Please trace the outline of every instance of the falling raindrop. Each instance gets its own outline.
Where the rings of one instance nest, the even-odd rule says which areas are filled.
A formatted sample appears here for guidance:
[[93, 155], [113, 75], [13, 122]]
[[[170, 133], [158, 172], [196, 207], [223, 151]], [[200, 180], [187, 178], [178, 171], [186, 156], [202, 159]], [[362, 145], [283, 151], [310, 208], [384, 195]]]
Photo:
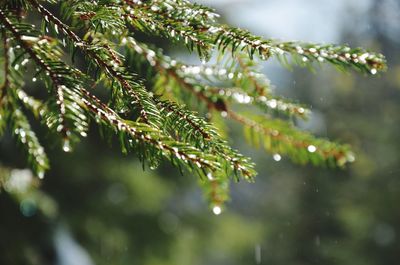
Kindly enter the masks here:
[[71, 147], [70, 142], [67, 138], [65, 141], [64, 139], [63, 147], [63, 151], [65, 152], [69, 152], [71, 151]]
[[261, 264], [261, 247], [258, 243], [255, 247], [255, 258], [256, 264]]

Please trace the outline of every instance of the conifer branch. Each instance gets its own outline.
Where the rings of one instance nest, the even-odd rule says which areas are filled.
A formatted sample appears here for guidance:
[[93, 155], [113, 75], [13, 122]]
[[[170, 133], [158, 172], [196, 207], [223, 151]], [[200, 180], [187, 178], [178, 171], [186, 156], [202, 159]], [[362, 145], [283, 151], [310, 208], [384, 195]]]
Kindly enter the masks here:
[[[300, 163], [305, 163], [310, 162], [317, 166], [323, 163], [330, 166], [335, 166], [344, 167], [348, 162], [353, 162], [354, 157], [348, 146], [336, 144], [322, 139], [317, 139], [308, 133], [300, 131], [291, 126], [287, 123], [277, 120], [267, 120], [262, 117], [254, 115], [241, 115], [228, 109], [227, 116], [236, 121], [244, 125], [248, 141], [256, 146], [263, 145], [265, 149], [273, 153], [288, 155], [294, 161]], [[246, 118], [249, 116], [255, 119]]]
[[3, 83], [0, 88], [0, 107], [2, 103], [2, 100], [5, 94], [5, 90], [8, 88], [9, 84], [9, 74], [10, 76], [9, 69], [9, 64], [10, 66], [9, 57], [9, 49], [7, 33], [5, 29], [2, 30], [3, 44], [3, 51], [4, 63], [3, 61], [4, 67], [4, 79]]
[[[57, 104], [59, 109], [60, 115], [57, 121], [58, 124], [57, 131], [63, 135], [63, 139], [66, 141], [69, 139], [70, 131], [69, 127], [66, 121], [66, 108], [64, 98], [64, 91], [66, 87], [62, 82], [57, 72], [54, 71], [55, 68], [50, 66], [50, 63], [53, 63], [50, 58], [43, 58], [38, 54], [37, 54], [33, 45], [40, 41], [44, 44], [48, 41], [44, 38], [40, 40], [37, 36], [31, 35], [33, 32], [23, 30], [27, 27], [24, 24], [21, 28], [21, 32], [5, 14], [3, 10], [0, 10], [0, 19], [7, 30], [11, 32], [17, 41], [36, 63], [39, 66], [49, 75], [53, 83], [55, 88], [55, 92], [57, 99]], [[29, 35], [22, 35], [25, 33], [32, 33]], [[46, 52], [41, 55], [46, 57]], [[28, 29], [31, 26], [27, 25]]]
[[29, 124], [28, 120], [21, 110], [18, 107], [17, 103], [14, 100], [9, 103], [7, 107], [9, 108], [10, 114], [9, 118], [8, 118], [10, 125], [9, 125], [15, 137], [20, 145], [24, 150], [28, 158], [28, 162], [36, 175], [40, 178], [44, 178], [44, 174], [49, 168], [49, 162], [46, 154], [36, 135]]
[[[143, 162], [154, 168], [165, 158], [181, 170], [185, 168], [199, 174], [201, 185], [216, 214], [220, 214], [222, 205], [228, 199], [230, 176], [251, 181], [256, 174], [253, 163], [227, 144], [225, 131], [216, 129], [225, 127], [224, 118], [238, 122], [243, 128], [248, 142], [274, 154], [274, 159], [279, 161], [284, 154], [297, 163], [309, 163], [342, 167], [355, 159], [348, 147], [315, 137], [295, 127], [293, 121], [307, 118], [310, 110], [302, 104], [276, 96], [268, 79], [258, 67], [259, 61], [277, 57], [283, 65], [312, 67], [316, 64], [326, 62], [342, 70], [354, 69], [363, 73], [375, 75], [387, 69], [384, 55], [357, 48], [353, 49], [345, 45], [325, 45], [297, 42], [285, 42], [256, 36], [248, 31], [222, 24], [217, 21], [218, 15], [212, 9], [184, 0], [147, 0], [63, 1], [61, 5], [63, 19], [52, 13], [37, 0], [11, 0], [0, 3], [0, 20], [2, 24], [4, 80], [0, 87], [0, 134], [9, 123], [17, 141], [23, 146], [31, 166], [40, 177], [48, 167], [48, 160], [24, 113], [28, 111], [45, 122], [49, 128], [59, 132], [65, 141], [64, 150], [70, 151], [69, 141], [86, 136], [89, 121], [94, 120], [105, 137], [117, 135], [123, 153], [135, 151]], [[161, 49], [154, 49], [132, 37], [137, 31], [185, 44], [189, 51], [197, 51], [203, 65], [189, 65], [165, 55]], [[41, 78], [50, 92], [43, 102], [28, 95], [23, 89], [23, 75], [28, 69], [30, 58], [37, 67], [32, 81]], [[107, 105], [87, 90], [89, 82], [109, 89]], [[83, 54], [88, 64], [86, 74], [74, 67], [74, 59], [77, 49]], [[42, 20], [42, 32], [35, 30], [34, 25], [24, 22], [25, 15], [33, 13]], [[204, 64], [213, 52], [219, 53], [216, 65]], [[64, 63], [62, 57], [69, 48], [73, 64]], [[46, 0], [51, 4], [57, 4], [56, 0]], [[244, 109], [252, 110], [245, 114]]]
[[382, 71], [386, 71], [386, 61], [383, 55], [375, 53], [369, 52], [361, 48], [351, 48], [347, 46], [318, 44], [297, 42], [283, 42], [270, 39], [265, 40], [252, 34], [248, 31], [237, 28], [232, 28], [224, 26], [214, 28], [217, 34], [215, 41], [219, 49], [223, 51], [229, 47], [234, 55], [238, 51], [246, 50], [251, 58], [256, 53], [261, 59], [266, 60], [273, 56], [277, 56], [283, 64], [288, 65], [289, 63], [286, 58], [287, 55], [293, 55], [293, 63], [302, 66], [310, 66], [314, 62], [328, 62], [341, 69], [352, 68], [361, 72], [374, 75]]
[[[315, 164], [327, 164], [342, 166], [353, 159], [348, 147], [336, 145], [332, 143], [313, 138], [309, 134], [297, 131], [285, 122], [279, 123], [270, 121], [264, 118], [254, 121], [236, 113], [229, 106], [227, 100], [233, 100], [238, 103], [254, 104], [270, 110], [278, 110], [304, 118], [310, 112], [307, 108], [279, 99], [262, 96], [253, 97], [240, 90], [240, 88], [214, 88], [204, 87], [199, 84], [190, 83], [186, 77], [179, 76], [179, 62], [173, 62], [174, 66], [162, 60], [167, 60], [151, 50], [146, 49], [144, 45], [140, 45], [131, 38], [128, 43], [136, 46], [135, 50], [138, 51], [156, 67], [172, 78], [183, 88], [194, 94], [200, 100], [205, 102], [210, 109], [214, 109], [218, 111], [223, 115], [236, 121], [255, 132], [262, 134], [269, 139], [268, 141], [278, 143], [271, 145], [265, 144], [266, 148], [269, 152], [278, 152], [289, 155], [293, 160], [302, 163], [311, 162]], [[307, 148], [313, 149], [313, 145], [318, 151], [309, 152]], [[262, 123], [270, 125], [265, 128]], [[256, 83], [255, 79], [249, 80]], [[276, 130], [282, 127], [282, 131]], [[275, 128], [268, 127], [273, 125]], [[259, 136], [255, 136], [257, 140]]]
[[227, 165], [225, 166], [228, 170], [233, 169], [236, 177], [240, 173], [246, 180], [252, 180], [255, 175], [254, 164], [250, 162], [250, 160], [228, 146], [228, 145], [221, 137], [218, 133], [216, 128], [192, 112], [184, 109], [173, 103], [159, 100], [158, 102], [162, 108], [162, 110], [166, 110], [165, 115], [170, 118], [171, 127], [178, 131], [181, 137], [183, 137], [185, 142], [190, 142], [202, 150], [207, 150], [223, 158], [223, 161], [227, 162]]
[[181, 142], [178, 142], [169, 137], [165, 137], [160, 130], [153, 128], [146, 124], [121, 119], [113, 110], [108, 107], [93, 95], [82, 89], [82, 92], [85, 96], [83, 102], [92, 114], [95, 119], [99, 118], [110, 125], [120, 133], [125, 136], [127, 135], [135, 141], [127, 141], [128, 144], [133, 146], [138, 141], [151, 145], [154, 148], [158, 150], [158, 152], [171, 160], [171, 162], [182, 162], [191, 166], [192, 170], [196, 166], [201, 169], [203, 168], [207, 170], [215, 171], [219, 166], [218, 159], [211, 154], [207, 154], [191, 146]]
[[[111, 58], [115, 58], [117, 53], [113, 51], [112, 52], [110, 47], [92, 45], [83, 40], [77, 35], [65, 24], [46, 9], [35, 0], [28, 0], [37, 11], [43, 15], [46, 21], [54, 23], [64, 34], [70, 38], [76, 47], [78, 47], [104, 71], [110, 79], [110, 83], [117, 81], [124, 90], [133, 98], [134, 102], [139, 107], [140, 115], [144, 122], [157, 126], [160, 126], [160, 114], [152, 101], [150, 96], [139, 82], [138, 84], [135, 76], [127, 72], [121, 67], [117, 63], [123, 60], [119, 60], [115, 61]], [[120, 67], [115, 67], [115, 63], [116, 63]]]

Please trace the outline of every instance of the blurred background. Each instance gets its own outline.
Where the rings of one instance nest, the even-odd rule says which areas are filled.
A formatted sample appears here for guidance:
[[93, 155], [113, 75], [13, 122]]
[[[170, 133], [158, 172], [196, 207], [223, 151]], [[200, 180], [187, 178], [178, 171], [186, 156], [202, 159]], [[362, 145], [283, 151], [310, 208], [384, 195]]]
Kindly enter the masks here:
[[[133, 156], [121, 156], [117, 146], [111, 148], [101, 141], [96, 129], [71, 153], [64, 153], [48, 140], [46, 146], [53, 165], [38, 190], [28, 188], [34, 182], [28, 170], [12, 170], [6, 188], [10, 191], [21, 189], [23, 192], [0, 192], [0, 264], [43, 264], [78, 265], [105, 264], [176, 265], [240, 265], [245, 264], [304, 265], [308, 264], [339, 265], [369, 265], [398, 264], [400, 257], [400, 88], [400, 0], [339, 0], [333, 1], [305, 0], [204, 0], [197, 2], [214, 6], [226, 22], [249, 30], [264, 37], [327, 43], [344, 43], [382, 52], [388, 59], [389, 71], [379, 77], [369, 78], [356, 73], [342, 74], [327, 66], [323, 66], [314, 74], [302, 68], [289, 72], [273, 60], [265, 63], [265, 72], [276, 87], [277, 94], [296, 99], [311, 106], [314, 112], [311, 121], [300, 125], [320, 136], [351, 144], [357, 155], [355, 163], [343, 171], [294, 165], [289, 160], [274, 161], [271, 155], [251, 148], [244, 144], [240, 128], [231, 127], [231, 142], [244, 153], [254, 158], [259, 174], [255, 184], [232, 183], [232, 198], [220, 216], [213, 215], [202, 195], [195, 177], [188, 174], [182, 175], [166, 163], [156, 171], [143, 171], [140, 162]], [[10, 135], [0, 140], [0, 166], [11, 168], [25, 168], [24, 159], [14, 145]], [[171, 54], [184, 57], [170, 47]], [[47, 138], [42, 130], [41, 139]]]

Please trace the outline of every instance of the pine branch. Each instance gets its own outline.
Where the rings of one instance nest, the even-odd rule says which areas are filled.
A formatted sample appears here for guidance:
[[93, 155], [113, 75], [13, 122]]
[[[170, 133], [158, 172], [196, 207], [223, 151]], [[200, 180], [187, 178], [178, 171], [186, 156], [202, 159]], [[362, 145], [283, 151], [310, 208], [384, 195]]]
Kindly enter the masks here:
[[129, 0], [125, 0], [125, 4], [124, 8], [127, 20], [130, 23], [137, 29], [146, 32], [159, 35], [175, 41], [183, 41], [190, 51], [197, 50], [198, 54], [201, 58], [207, 59], [213, 43], [203, 32], [208, 29], [206, 23], [214, 21], [212, 17], [217, 15], [199, 5], [189, 3], [185, 1], [160, 1], [138, 2]]
[[[275, 55], [285, 65], [295, 64], [301, 66], [311, 67], [314, 62], [318, 63], [327, 62], [342, 70], [352, 68], [361, 72], [374, 75], [386, 69], [386, 62], [384, 57], [380, 54], [369, 52], [361, 48], [351, 48], [347, 46], [294, 42], [284, 42], [271, 39], [264, 39], [245, 30], [228, 26], [219, 23], [214, 19], [219, 16], [211, 10], [199, 5], [193, 4], [186, 1], [150, 1], [146, 2], [126, 0], [121, 4], [123, 10], [118, 11], [119, 14], [124, 14], [128, 22], [133, 24], [136, 29], [150, 33], [163, 36], [178, 41], [182, 39], [191, 51], [196, 46], [200, 56], [207, 58], [210, 51], [216, 46], [223, 54], [228, 48], [233, 55], [240, 51], [246, 50], [251, 59], [255, 53], [262, 59], [266, 60]], [[99, 13], [103, 13], [102, 8], [115, 7], [115, 3], [105, 3], [101, 5], [95, 5]], [[289, 54], [293, 58], [290, 64], [287, 58]], [[88, 19], [98, 15], [95, 11]]]
[[244, 105], [255, 106], [267, 113], [274, 114], [283, 114], [289, 117], [297, 117], [305, 120], [310, 116], [311, 110], [305, 106], [297, 103], [295, 103], [289, 100], [274, 96], [252, 96], [244, 92], [238, 87], [221, 88], [217, 87], [205, 87], [202, 93], [209, 95], [209, 98], [213, 96], [225, 101], [239, 104]]
[[6, 110], [5, 106], [7, 102], [6, 102], [5, 98], [9, 84], [9, 80], [10, 76], [9, 69], [10, 62], [8, 41], [7, 33], [3, 28], [2, 32], [3, 44], [2, 50], [3, 48], [3, 54], [4, 58], [3, 62], [4, 68], [4, 78], [3, 83], [0, 88], [0, 137], [2, 136], [7, 125], [6, 118], [7, 113]]
[[[176, 141], [169, 137], [164, 136], [160, 130], [152, 127], [144, 123], [140, 123], [121, 119], [115, 112], [104, 104], [93, 95], [92, 95], [85, 90], [81, 90], [85, 97], [84, 99], [84, 103], [95, 119], [99, 119], [107, 124], [123, 137], [122, 143], [127, 145], [134, 150], [137, 142], [148, 144], [158, 152], [151, 155], [162, 155], [169, 159], [173, 162], [188, 165], [192, 169], [196, 168], [214, 171], [219, 167], [218, 159], [211, 154], [207, 154], [191, 146], [181, 142]], [[148, 159], [153, 159], [153, 157], [149, 155]]]
[[[286, 122], [279, 120], [267, 120], [263, 117], [252, 114], [241, 115], [229, 110], [227, 116], [244, 125], [245, 133], [249, 142], [258, 147], [262, 144], [265, 149], [273, 153], [287, 155], [295, 162], [303, 164], [310, 162], [316, 165], [327, 164], [325, 165], [343, 167], [348, 163], [354, 161], [354, 156], [347, 145], [340, 145], [323, 139], [319, 139], [306, 132], [300, 131]], [[252, 119], [247, 117], [252, 117]]]
[[[10, 128], [12, 133], [16, 140], [25, 152], [28, 162], [36, 175], [40, 178], [43, 178], [45, 172], [49, 167], [49, 163], [43, 147], [41, 145], [31, 127], [27, 118], [19, 108], [20, 96], [25, 93], [15, 87], [21, 83], [21, 81], [14, 81], [13, 74], [14, 70], [10, 70], [9, 45], [9, 39], [4, 28], [2, 33], [3, 37], [4, 67], [4, 83], [0, 89], [1, 96], [0, 97], [0, 136], [6, 127]], [[31, 100], [24, 98], [23, 103], [35, 105]], [[0, 16], [2, 15], [2, 11], [0, 9]]]
[[0, 105], [5, 94], [5, 90], [8, 88], [9, 84], [9, 74], [10, 76], [9, 70], [9, 66], [10, 64], [9, 59], [10, 61], [9, 56], [8, 51], [9, 53], [9, 49], [7, 33], [4, 28], [2, 31], [3, 44], [4, 62], [3, 61], [4, 67], [4, 78], [3, 83], [0, 88]]
[[[239, 103], [246, 104], [255, 104], [260, 106], [269, 110], [278, 110], [298, 115], [300, 117], [304, 117], [310, 112], [307, 108], [279, 99], [262, 96], [253, 97], [235, 88], [209, 88], [195, 82], [192, 84], [185, 74], [194, 72], [185, 68], [183, 73], [178, 70], [180, 66], [179, 62], [168, 63], [168, 59], [163, 58], [160, 54], [153, 51], [131, 39], [126, 42], [134, 46], [136, 51], [143, 55], [154, 66], [176, 81], [178, 85], [197, 96], [200, 101], [204, 101], [210, 109], [214, 109], [220, 112], [223, 116], [239, 122], [246, 127], [248, 131], [251, 130], [251, 134], [255, 133], [264, 135], [266, 150], [273, 153], [287, 154], [295, 161], [301, 163], [311, 162], [315, 164], [327, 164], [342, 166], [353, 159], [351, 154], [347, 146], [341, 146], [334, 143], [313, 138], [310, 134], [299, 131], [291, 126], [287, 122], [283, 122], [274, 121], [263, 118], [257, 116], [257, 121], [246, 118], [234, 112], [229, 106], [227, 100], [232, 100]], [[318, 151], [309, 152], [307, 148], [310, 147], [312, 151], [314, 146]], [[260, 141], [259, 135], [254, 138], [256, 142]], [[201, 70], [196, 69], [194, 73], [199, 74]], [[255, 79], [249, 79], [250, 82], [256, 82]], [[279, 144], [268, 144], [268, 142], [273, 142]], [[254, 92], [257, 94], [257, 88]]]
[[[219, 214], [229, 195], [230, 176], [252, 180], [255, 175], [254, 165], [249, 159], [230, 147], [224, 139], [228, 137], [225, 128], [225, 120], [230, 119], [242, 125], [248, 142], [256, 146], [263, 146], [278, 161], [284, 154], [296, 162], [343, 167], [355, 159], [348, 147], [315, 137], [295, 127], [292, 119], [307, 118], [311, 110], [296, 102], [276, 96], [268, 79], [259, 68], [259, 61], [276, 57], [285, 66], [299, 65], [311, 68], [317, 64], [326, 62], [342, 70], [354, 69], [363, 73], [374, 75], [387, 69], [384, 55], [357, 48], [353, 49], [345, 45], [326, 45], [297, 42], [285, 42], [262, 38], [247, 31], [222, 24], [217, 21], [218, 16], [212, 9], [184, 0], [112, 0], [90, 1], [67, 0], [61, 3], [63, 19], [52, 13], [37, 0], [11, 0], [0, 3], [0, 20], [2, 24], [4, 79], [0, 87], [0, 135], [7, 125], [11, 125], [12, 133], [25, 151], [31, 166], [41, 178], [48, 167], [48, 160], [34, 133], [24, 112], [32, 112], [37, 119], [44, 120], [49, 128], [59, 132], [64, 142], [64, 151], [71, 151], [70, 141], [85, 136], [89, 120], [95, 120], [105, 139], [117, 135], [123, 152], [135, 152], [143, 162], [154, 168], [165, 158], [180, 169], [192, 171], [200, 176], [201, 185], [213, 208], [214, 214]], [[165, 55], [161, 49], [154, 49], [130, 37], [138, 31], [185, 44], [190, 51], [196, 51], [203, 61], [203, 65], [189, 65]], [[50, 92], [43, 102], [30, 96], [23, 90], [23, 80], [31, 60], [37, 67], [32, 80], [42, 79]], [[104, 103], [85, 88], [99, 84], [109, 90], [108, 103]], [[79, 49], [88, 65], [86, 74], [74, 67], [74, 59]], [[42, 33], [23, 20], [34, 13], [42, 20]], [[218, 58], [216, 65], [204, 64], [213, 52], [217, 52]], [[69, 49], [73, 64], [63, 62], [63, 55]], [[56, 0], [46, 0], [50, 4], [57, 4]]]
[[221, 137], [218, 133], [217, 129], [203, 119], [199, 117], [194, 113], [183, 108], [171, 102], [158, 100], [158, 104], [162, 107], [163, 113], [168, 117], [167, 126], [171, 129], [175, 130], [184, 141], [191, 143], [202, 150], [208, 151], [218, 156], [222, 157], [226, 164], [223, 168], [226, 168], [228, 172], [232, 170], [236, 176], [240, 173], [246, 180], [252, 180], [255, 175], [254, 164], [250, 162], [250, 159], [241, 155], [236, 151], [230, 148], [226, 142]]
[[293, 58], [292, 63], [302, 66], [310, 66], [314, 62], [327, 62], [343, 70], [350, 68], [360, 71], [360, 72], [373, 75], [386, 70], [386, 61], [383, 55], [367, 51], [361, 48], [351, 48], [347, 46], [315, 44], [311, 43], [291, 42], [282, 42], [270, 39], [265, 40], [260, 37], [253, 35], [248, 31], [237, 28], [231, 28], [227, 26], [222, 26], [214, 29], [218, 34], [215, 41], [219, 49], [223, 51], [229, 47], [234, 55], [238, 51], [246, 50], [251, 58], [255, 53], [262, 59], [266, 60], [273, 56], [277, 56], [286, 65], [290, 64], [285, 57], [292, 54]]
[[64, 142], [64, 150], [70, 151], [70, 141], [77, 139], [78, 135], [86, 136], [87, 124], [83, 111], [80, 107], [79, 103], [81, 96], [78, 89], [82, 84], [82, 80], [76, 78], [76, 73], [69, 67], [58, 59], [62, 53], [53, 45], [51, 45], [51, 40], [45, 37], [41, 37], [37, 31], [31, 25], [16, 22], [12, 22], [1, 10], [0, 18], [4, 23], [5, 27], [12, 33], [16, 41], [20, 44], [23, 49], [30, 57], [42, 70], [42, 76], [48, 87], [52, 89], [55, 96], [48, 103], [49, 109], [58, 109], [58, 115], [51, 111], [46, 114], [46, 122], [50, 129], [54, 129], [61, 134]]
[[18, 109], [18, 104], [14, 101], [7, 105], [11, 114], [8, 119], [9, 125], [15, 137], [19, 144], [25, 152], [28, 158], [28, 162], [33, 171], [39, 178], [43, 178], [45, 173], [49, 168], [49, 162], [46, 154], [36, 135], [29, 124], [28, 120], [21, 110]]
[[34, 0], [28, 0], [39, 13], [43, 15], [46, 21], [51, 22], [59, 29], [73, 42], [75, 46], [80, 48], [94, 63], [94, 65], [102, 69], [110, 80], [110, 83], [117, 82], [121, 88], [125, 90], [133, 99], [135, 104], [138, 106], [142, 120], [147, 123], [157, 126], [161, 124], [159, 112], [151, 99], [151, 97], [141, 84], [137, 82], [136, 76], [128, 72], [115, 61], [116, 52], [110, 52], [112, 48], [102, 46], [92, 45], [83, 40], [71, 30], [70, 30], [68, 26], [62, 22], [45, 8], [36, 1]]

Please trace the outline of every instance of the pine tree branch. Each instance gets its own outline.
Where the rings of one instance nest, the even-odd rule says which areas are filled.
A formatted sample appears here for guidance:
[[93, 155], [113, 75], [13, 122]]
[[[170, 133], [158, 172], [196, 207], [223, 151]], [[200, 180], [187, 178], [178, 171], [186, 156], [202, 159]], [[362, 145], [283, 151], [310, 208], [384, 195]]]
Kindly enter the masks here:
[[7, 33], [5, 29], [2, 30], [3, 43], [4, 63], [3, 61], [4, 67], [4, 83], [1, 85], [0, 90], [0, 108], [1, 106], [3, 97], [4, 97], [6, 93], [5, 90], [8, 88], [9, 84], [9, 74], [10, 76], [9, 69], [9, 47], [8, 42]]
[[[98, 117], [107, 123], [118, 129], [119, 132], [127, 133], [134, 139], [148, 144], [157, 149], [166, 157], [172, 156], [185, 163], [190, 163], [198, 167], [214, 171], [219, 167], [218, 159], [210, 154], [203, 155], [203, 152], [187, 144], [178, 142], [169, 137], [163, 136], [162, 132], [143, 123], [132, 122], [121, 119], [115, 112], [90, 93], [83, 89], [82, 92], [85, 96], [84, 103], [94, 117]], [[172, 145], [166, 144], [167, 142]]]
[[[33, 49], [31, 45], [25, 40], [23, 35], [21, 35], [19, 31], [13, 24], [5, 14], [3, 10], [0, 9], [0, 20], [2, 20], [4, 26], [12, 33], [15, 38], [19, 43], [35, 62], [38, 65], [48, 73], [56, 89], [57, 103], [59, 110], [60, 114], [59, 121], [60, 127], [56, 129], [63, 135], [64, 140], [68, 139], [70, 134], [70, 130], [68, 126], [67, 126], [65, 114], [66, 114], [66, 109], [64, 99], [64, 95], [63, 88], [65, 87], [58, 76], [53, 70], [48, 63], [39, 56]], [[37, 37], [34, 41], [38, 41]]]
[[316, 165], [318, 165], [324, 162], [328, 165], [342, 167], [346, 164], [354, 161], [354, 156], [347, 146], [335, 144], [331, 142], [322, 139], [318, 139], [307, 133], [298, 130], [284, 122], [276, 120], [267, 121], [261, 117], [253, 116], [259, 120], [253, 120], [228, 109], [227, 116], [230, 118], [242, 124], [247, 128], [252, 129], [248, 133], [249, 135], [248, 140], [256, 145], [260, 145], [260, 139], [256, 136], [251, 136], [251, 134], [260, 134], [266, 137], [264, 140], [264, 146], [266, 150], [277, 153], [289, 155], [294, 161], [301, 163], [311, 162]]
[[223, 158], [222, 163], [227, 163], [226, 168], [230, 168], [234, 170], [233, 174], [237, 177], [239, 172], [246, 180], [252, 180], [256, 174], [254, 170], [254, 164], [250, 162], [249, 158], [245, 157], [234, 150], [224, 141], [218, 133], [216, 128], [194, 113], [184, 109], [177, 105], [171, 102], [158, 100], [158, 102], [163, 110], [168, 110], [164, 114], [171, 119], [171, 128], [177, 130], [178, 134], [184, 137], [184, 141], [192, 143], [199, 148], [215, 154]]
[[10, 127], [15, 137], [27, 155], [29, 164], [35, 173], [39, 178], [43, 178], [45, 173], [49, 168], [49, 162], [46, 154], [36, 135], [29, 124], [28, 120], [26, 117], [18, 107], [18, 106], [14, 99], [8, 106], [10, 113], [9, 119]]
[[[35, 0], [28, 0], [31, 4], [39, 13], [43, 15], [46, 21], [51, 21], [55, 25], [67, 36], [71, 39], [76, 47], [78, 47], [101, 68], [106, 72], [111, 81], [116, 80], [133, 98], [135, 103], [139, 108], [140, 115], [144, 122], [158, 126], [161, 125], [159, 113], [147, 92], [145, 90], [140, 84], [132, 80], [128, 83], [127, 78], [128, 77], [132, 79], [136, 77], [126, 72], [115, 69], [111, 61], [105, 61], [99, 54], [99, 48], [91, 45], [83, 40], [78, 36], [65, 24], [46, 9]], [[112, 58], [116, 56], [116, 52], [108, 53], [112, 49], [109, 47], [102, 50], [106, 52], [103, 56]]]
[[[204, 87], [199, 84], [192, 84], [187, 77], [179, 74], [179, 62], [169, 63], [167, 59], [159, 56], [158, 53], [148, 49], [144, 46], [139, 44], [134, 40], [128, 38], [126, 41], [127, 45], [131, 44], [134, 49], [150, 62], [152, 66], [157, 68], [159, 73], [164, 73], [175, 80], [179, 86], [193, 94], [201, 101], [205, 102], [210, 110], [215, 109], [225, 117], [235, 120], [251, 130], [262, 134], [276, 142], [292, 150], [289, 151], [282, 150], [281, 153], [287, 153], [293, 160], [304, 163], [307, 162], [313, 162], [316, 164], [327, 164], [323, 162], [334, 160], [334, 165], [342, 166], [346, 163], [352, 160], [352, 156], [347, 147], [343, 146], [335, 145], [329, 142], [322, 142], [318, 139], [312, 138], [309, 134], [298, 131], [288, 125], [283, 123], [278, 126], [284, 128], [286, 132], [263, 126], [262, 123], [268, 119], [258, 120], [257, 122], [235, 113], [229, 105], [227, 101], [232, 99], [236, 102], [244, 104], [256, 104], [263, 108], [267, 108], [271, 110], [277, 110], [304, 118], [309, 113], [308, 109], [295, 104], [271, 97], [259, 96], [253, 97], [240, 90], [240, 88], [231, 89], [229, 88], [216, 88]], [[311, 151], [315, 143], [318, 152], [309, 152], [307, 148], [311, 145]], [[280, 149], [269, 147], [267, 150], [271, 152], [275, 152]], [[277, 126], [278, 124], [268, 122], [270, 126]], [[306, 155], [300, 156], [305, 151]], [[250, 80], [250, 82], [255, 82], [255, 80]], [[198, 73], [199, 69], [194, 72]], [[257, 91], [253, 92], [257, 95]]]
[[[298, 65], [311, 68], [320, 63], [326, 62], [342, 70], [354, 69], [363, 73], [374, 75], [386, 69], [386, 62], [383, 55], [358, 48], [353, 49], [345, 45], [325, 45], [297, 42], [286, 42], [262, 38], [247, 31], [222, 24], [216, 20], [218, 16], [212, 9], [184, 0], [114, 0], [88, 1], [68, 0], [61, 3], [61, 19], [50, 11], [37, 0], [11, 0], [2, 2], [0, 9], [3, 37], [5, 78], [0, 87], [0, 134], [9, 123], [16, 140], [22, 145], [27, 154], [30, 165], [39, 176], [48, 168], [47, 158], [23, 111], [29, 111], [45, 122], [49, 128], [60, 132], [65, 142], [64, 151], [70, 151], [69, 140], [86, 136], [89, 120], [95, 120], [104, 137], [117, 135], [123, 153], [135, 151], [143, 162], [154, 168], [165, 158], [180, 169], [185, 168], [193, 171], [200, 176], [202, 188], [213, 206], [214, 213], [219, 214], [223, 203], [228, 199], [230, 176], [252, 180], [256, 174], [253, 163], [228, 145], [221, 135], [225, 133], [215, 127], [224, 128], [226, 118], [239, 123], [243, 128], [247, 141], [256, 146], [263, 146], [266, 151], [274, 153], [274, 159], [279, 161], [284, 154], [297, 163], [310, 163], [321, 165], [343, 166], [354, 159], [348, 147], [315, 137], [295, 127], [291, 118], [306, 118], [311, 111], [302, 105], [273, 95], [273, 86], [258, 67], [258, 60], [253, 60], [254, 56], [266, 60], [276, 56], [284, 66]], [[129, 37], [138, 31], [185, 44], [190, 51], [196, 50], [203, 61], [202, 65], [188, 65], [167, 56], [160, 50], [152, 48]], [[38, 66], [33, 81], [38, 77], [43, 80], [50, 93], [44, 103], [29, 96], [23, 89], [23, 74], [29, 70], [29, 58]], [[60, 46], [71, 49], [72, 65], [78, 48], [88, 63], [87, 72], [94, 80], [63, 61], [64, 50]], [[110, 90], [109, 102], [105, 104], [87, 90], [90, 81], [94, 81], [93, 88], [99, 83]], [[32, 12], [42, 19], [42, 32], [34, 29], [34, 25], [22, 22], [31, 17]], [[213, 51], [218, 53], [217, 65], [206, 65], [205, 61]], [[186, 103], [206, 115], [206, 120], [187, 108]], [[251, 108], [255, 112], [246, 113], [240, 112], [245, 108]], [[56, 4], [57, 0], [46, 0], [47, 3]], [[82, 33], [82, 37], [74, 32], [72, 27]]]
[[281, 98], [269, 95], [267, 96], [252, 96], [243, 91], [240, 87], [230, 87], [226, 88], [216, 87], [206, 87], [203, 91], [204, 94], [209, 95], [208, 97], [215, 97], [225, 101], [239, 104], [244, 105], [255, 106], [264, 111], [268, 113], [284, 114], [289, 117], [297, 117], [306, 120], [310, 116], [311, 110], [305, 106], [290, 101], [286, 99]]
[[238, 51], [246, 50], [251, 57], [256, 53], [261, 59], [266, 60], [273, 56], [280, 58], [283, 63], [288, 64], [285, 56], [289, 54], [294, 58], [293, 63], [303, 66], [310, 66], [314, 62], [327, 62], [333, 64], [341, 69], [352, 68], [364, 73], [373, 75], [386, 70], [386, 61], [383, 55], [375, 53], [369, 52], [361, 48], [357, 48], [353, 49], [347, 46], [315, 44], [311, 43], [291, 42], [282, 42], [270, 39], [265, 40], [260, 37], [253, 35], [248, 31], [237, 28], [232, 28], [228, 26], [214, 27], [217, 34], [215, 41], [219, 49], [223, 51], [229, 47], [234, 55]]

